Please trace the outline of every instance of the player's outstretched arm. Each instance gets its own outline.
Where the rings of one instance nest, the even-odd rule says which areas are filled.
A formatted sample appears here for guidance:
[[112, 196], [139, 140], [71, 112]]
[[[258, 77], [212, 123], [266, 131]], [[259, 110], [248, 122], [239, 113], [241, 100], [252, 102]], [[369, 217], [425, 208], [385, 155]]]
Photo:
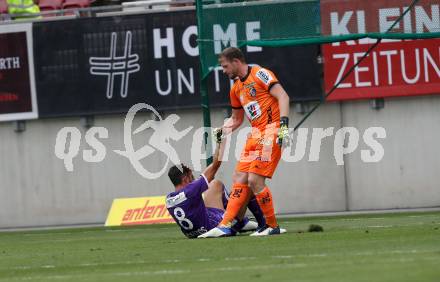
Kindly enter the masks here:
[[223, 130], [223, 134], [226, 135], [232, 132], [238, 128], [243, 123], [244, 117], [244, 112], [243, 108], [235, 109], [234, 107], [232, 110], [232, 114], [230, 118], [226, 120], [222, 128]]
[[[215, 175], [219, 168], [220, 168], [223, 156], [224, 150], [224, 146], [225, 148], [224, 142], [222, 142], [221, 138], [219, 138], [214, 154], [213, 158], [213, 162], [203, 171], [203, 175], [207, 178], [208, 183], [212, 181], [214, 179]], [[221, 136], [221, 131], [220, 134]]]

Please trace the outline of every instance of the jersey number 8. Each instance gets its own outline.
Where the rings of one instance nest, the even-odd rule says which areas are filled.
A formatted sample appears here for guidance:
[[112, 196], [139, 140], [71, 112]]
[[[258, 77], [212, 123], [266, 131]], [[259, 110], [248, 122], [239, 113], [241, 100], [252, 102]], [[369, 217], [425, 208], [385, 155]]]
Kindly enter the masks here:
[[174, 209], [174, 215], [175, 217], [178, 221], [178, 223], [182, 228], [186, 230], [190, 230], [193, 229], [193, 224], [189, 219], [185, 218], [185, 213], [183, 209], [179, 207], [178, 207]]

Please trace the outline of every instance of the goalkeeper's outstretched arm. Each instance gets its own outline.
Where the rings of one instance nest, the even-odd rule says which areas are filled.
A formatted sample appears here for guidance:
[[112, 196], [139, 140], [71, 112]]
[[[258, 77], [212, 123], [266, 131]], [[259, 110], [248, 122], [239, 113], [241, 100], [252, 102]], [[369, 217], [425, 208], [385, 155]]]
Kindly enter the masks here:
[[223, 134], [225, 134], [225, 135], [230, 133], [237, 129], [242, 124], [244, 117], [244, 112], [243, 108], [238, 108], [240, 109], [233, 108], [232, 110], [232, 114], [230, 118], [226, 120], [222, 128], [223, 130]]

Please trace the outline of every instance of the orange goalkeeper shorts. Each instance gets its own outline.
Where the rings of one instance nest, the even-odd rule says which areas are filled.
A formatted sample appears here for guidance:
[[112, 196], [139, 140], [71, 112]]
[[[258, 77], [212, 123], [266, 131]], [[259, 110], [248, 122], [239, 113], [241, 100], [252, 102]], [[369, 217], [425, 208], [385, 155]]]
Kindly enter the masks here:
[[244, 148], [241, 154], [240, 159], [236, 167], [236, 171], [250, 173], [254, 173], [266, 177], [271, 178], [273, 175], [281, 157], [281, 148], [276, 142], [278, 127], [275, 127], [272, 131], [259, 133], [261, 132], [257, 129], [252, 127], [252, 131], [248, 137]]

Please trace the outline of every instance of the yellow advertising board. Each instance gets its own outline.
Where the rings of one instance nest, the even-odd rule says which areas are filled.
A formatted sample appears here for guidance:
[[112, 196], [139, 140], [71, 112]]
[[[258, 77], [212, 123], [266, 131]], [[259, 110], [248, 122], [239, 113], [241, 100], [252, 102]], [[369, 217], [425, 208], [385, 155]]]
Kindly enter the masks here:
[[173, 218], [169, 214], [165, 204], [165, 196], [157, 196], [153, 197], [129, 198], [114, 199], [106, 221], [105, 226], [113, 226], [136, 225], [160, 223], [169, 223], [174, 222]]

